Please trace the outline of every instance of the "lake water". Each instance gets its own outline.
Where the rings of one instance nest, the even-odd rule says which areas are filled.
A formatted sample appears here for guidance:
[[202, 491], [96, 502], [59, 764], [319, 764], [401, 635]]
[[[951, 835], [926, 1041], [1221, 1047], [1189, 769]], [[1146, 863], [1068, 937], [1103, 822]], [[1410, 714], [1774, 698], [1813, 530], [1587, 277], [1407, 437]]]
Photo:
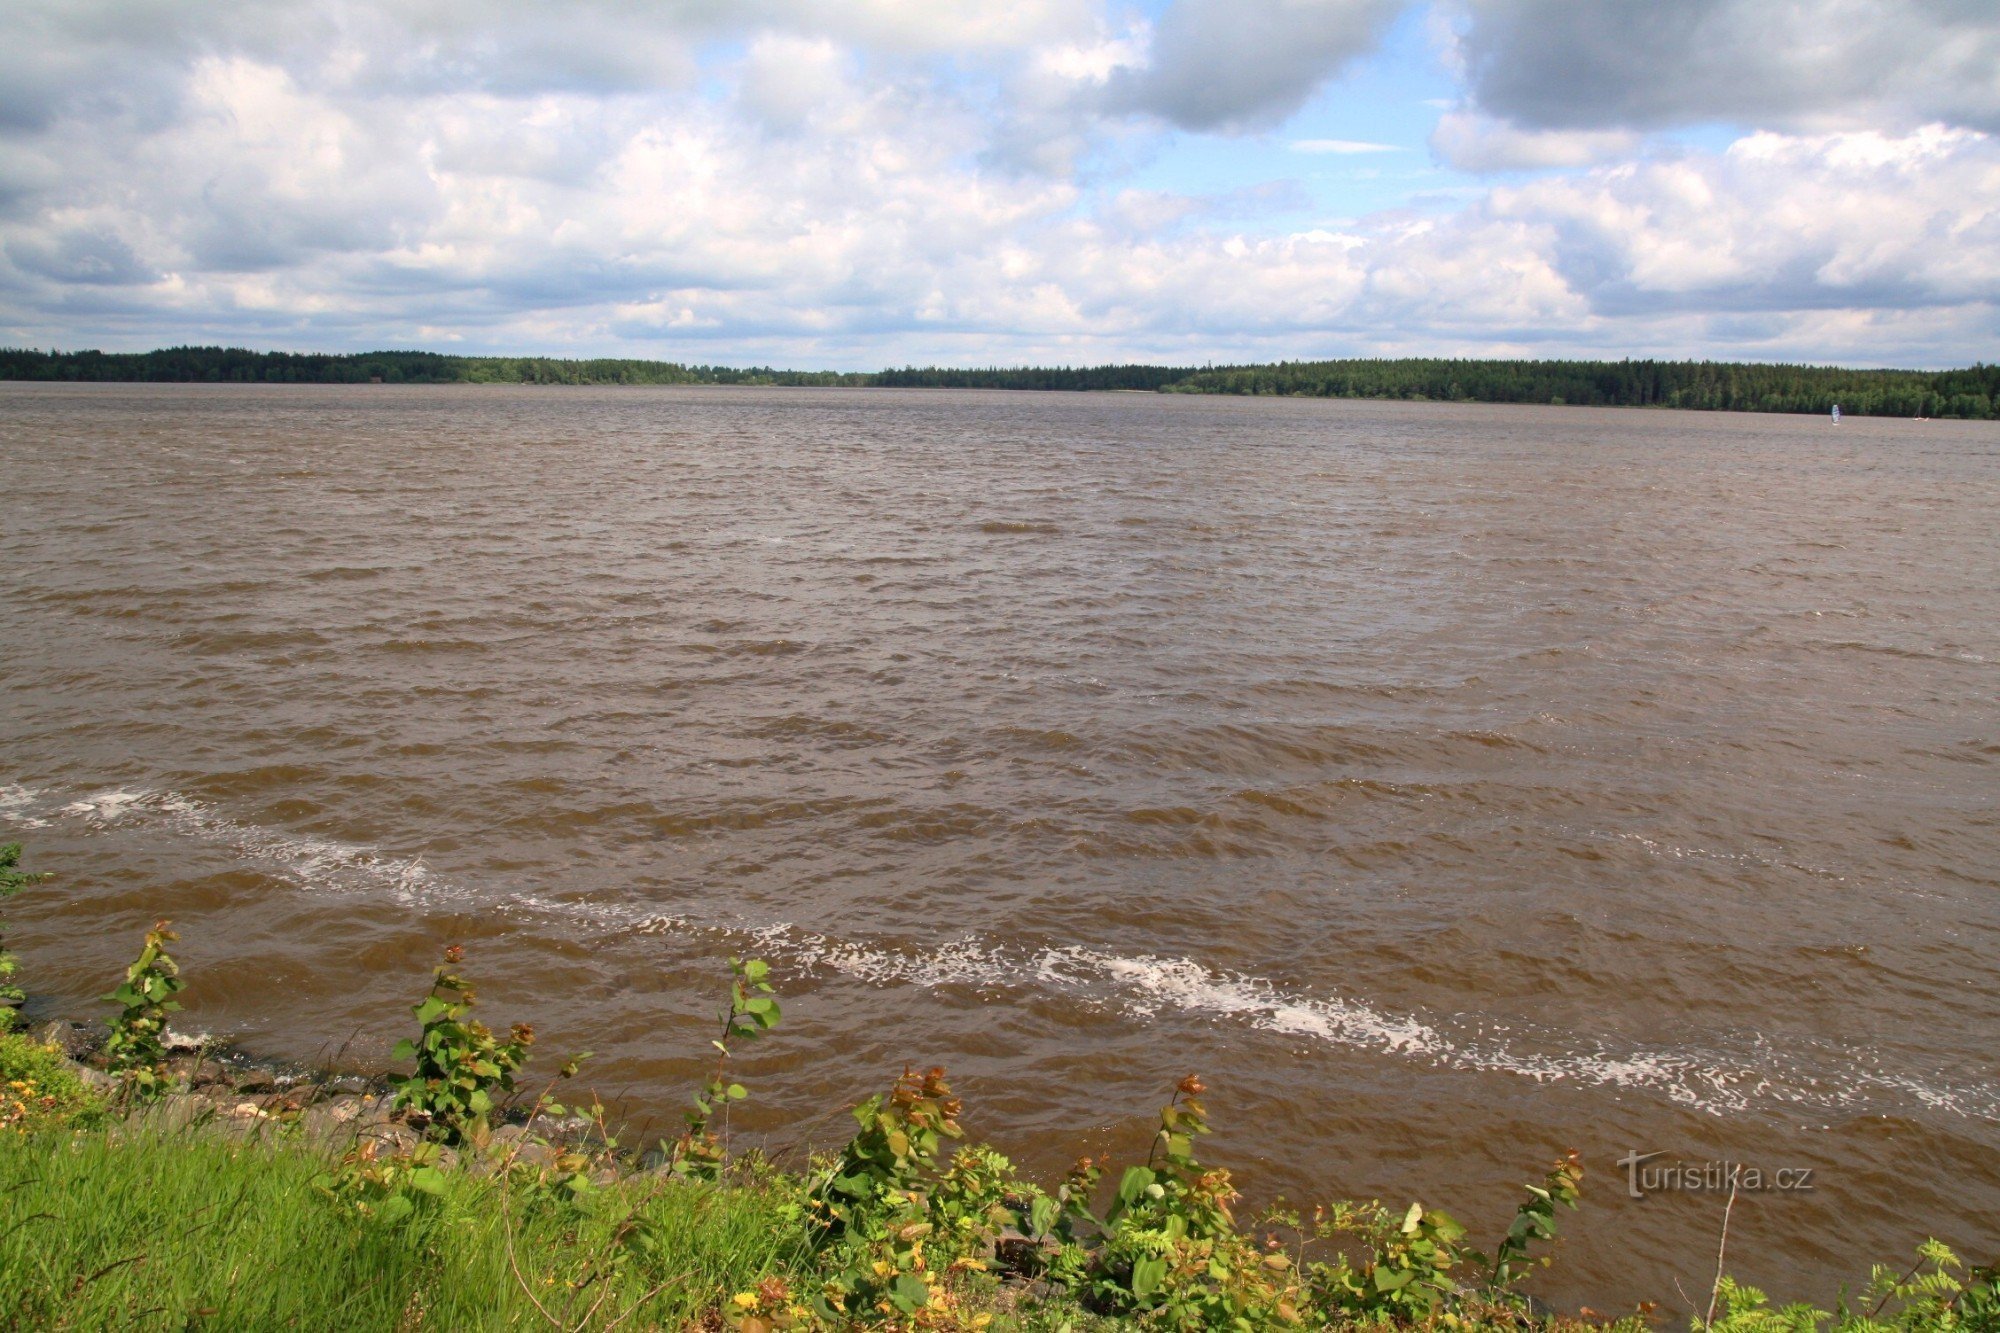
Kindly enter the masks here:
[[1523, 1182], [1575, 1147], [1592, 1173], [1544, 1295], [1606, 1309], [1708, 1290], [1723, 1198], [1689, 1191], [1630, 1199], [1615, 1161], [1631, 1151], [1815, 1172], [1812, 1190], [1739, 1198], [1730, 1241], [1739, 1275], [1819, 1300], [1932, 1232], [1990, 1261], [2000, 1250], [2000, 436], [1994, 425], [1424, 404], [902, 391], [5, 385], [0, 390], [0, 825], [52, 879], [9, 908], [26, 981], [43, 1013], [86, 1015], [155, 916], [182, 930], [189, 1026], [237, 1036], [254, 1052], [381, 1067], [443, 944], [464, 941], [490, 1019], [535, 1021], [546, 1057], [588, 1047], [594, 1083], [634, 1125], [667, 1127], [694, 1082], [732, 951], [772, 960], [787, 1021], [745, 1064], [737, 1143], [836, 1144], [847, 1107], [913, 1061], [951, 1069], [971, 1128], [1049, 1177], [1082, 1152], [1143, 1153], [1155, 1107], [1182, 1073], [1203, 1072], [1220, 1132], [1206, 1144], [1256, 1201], [1348, 1194], [1447, 1206], [1491, 1241]]

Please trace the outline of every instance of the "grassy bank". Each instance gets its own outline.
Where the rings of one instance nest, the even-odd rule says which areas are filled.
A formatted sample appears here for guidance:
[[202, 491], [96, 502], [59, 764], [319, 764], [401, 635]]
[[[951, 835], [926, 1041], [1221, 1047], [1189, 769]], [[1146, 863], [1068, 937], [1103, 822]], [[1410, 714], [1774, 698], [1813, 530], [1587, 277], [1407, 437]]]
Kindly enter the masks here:
[[[542, 1326], [545, 1310], [568, 1325], [604, 1326], [620, 1315], [637, 1328], [681, 1327], [723, 1307], [734, 1293], [797, 1268], [797, 1246], [778, 1193], [748, 1177], [721, 1186], [666, 1180], [630, 1181], [559, 1209], [523, 1196], [504, 1208], [497, 1179], [443, 1171], [432, 1201], [396, 1226], [369, 1225], [337, 1208], [316, 1183], [328, 1171], [329, 1155], [278, 1130], [244, 1141], [211, 1129], [150, 1127], [142, 1121], [112, 1132], [0, 1134], [0, 1195], [7, 1200], [0, 1249], [1, 1326], [12, 1328], [483, 1329]], [[643, 1227], [648, 1245], [624, 1246], [619, 1232]]]
[[[1155, 1171], [1069, 1197], [1019, 1181], [990, 1149], [963, 1147], [947, 1163], [925, 1141], [940, 1080], [906, 1080], [845, 1152], [797, 1173], [739, 1160], [705, 1178], [603, 1151], [558, 1152], [530, 1131], [442, 1151], [395, 1119], [357, 1118], [348, 1134], [325, 1135], [326, 1106], [311, 1086], [249, 1102], [227, 1088], [211, 1107], [189, 1092], [134, 1102], [123, 1085], [94, 1092], [54, 1049], [16, 1035], [0, 1037], [0, 1195], [0, 1329], [742, 1329], [928, 1328], [996, 1330], [1390, 1328], [1639, 1332], [1655, 1323], [1642, 1308], [1622, 1318], [1557, 1314], [1531, 1304], [1439, 1211], [1336, 1204], [1311, 1217], [1233, 1218], [1226, 1173], [1199, 1168], [1178, 1144]], [[1878, 1270], [1848, 1309], [1774, 1308], [1760, 1294], [1720, 1280], [1713, 1313], [1693, 1325], [1726, 1333], [2000, 1330], [2000, 1287], [1931, 1245], [1908, 1270]], [[1557, 1175], [1525, 1205], [1501, 1250], [1529, 1270], [1569, 1178]], [[898, 1174], [898, 1191], [851, 1189], [874, 1166]], [[886, 1133], [882, 1110], [904, 1108]], [[1086, 1165], [1067, 1183], [1096, 1182]]]

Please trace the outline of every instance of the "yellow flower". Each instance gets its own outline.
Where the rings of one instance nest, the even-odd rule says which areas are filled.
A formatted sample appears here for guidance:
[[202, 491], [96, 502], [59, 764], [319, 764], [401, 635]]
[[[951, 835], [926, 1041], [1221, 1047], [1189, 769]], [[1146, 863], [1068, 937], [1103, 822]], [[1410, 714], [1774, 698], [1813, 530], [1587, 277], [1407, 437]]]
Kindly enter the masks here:
[[737, 1293], [732, 1298], [733, 1303], [745, 1310], [753, 1309], [758, 1304], [758, 1296], [753, 1292], [746, 1291]]

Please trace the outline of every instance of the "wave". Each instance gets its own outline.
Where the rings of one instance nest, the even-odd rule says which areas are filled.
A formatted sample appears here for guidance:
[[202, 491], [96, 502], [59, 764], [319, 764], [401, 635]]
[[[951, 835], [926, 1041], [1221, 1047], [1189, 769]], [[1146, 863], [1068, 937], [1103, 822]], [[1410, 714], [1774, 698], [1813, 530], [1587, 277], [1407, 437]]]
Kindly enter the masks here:
[[[1111, 953], [1073, 944], [1024, 949], [967, 938], [915, 951], [834, 938], [781, 923], [741, 931], [761, 948], [796, 964], [837, 972], [871, 984], [1062, 992], [1144, 1021], [1167, 1014], [1216, 1020], [1327, 1045], [1370, 1051], [1463, 1072], [1516, 1076], [1535, 1081], [1647, 1092], [1687, 1108], [1719, 1116], [1772, 1108], [1849, 1113], [1907, 1107], [1912, 1098], [1931, 1111], [1991, 1119], [2000, 1118], [2000, 1096], [1992, 1087], [1883, 1071], [1875, 1066], [1871, 1052], [1838, 1049], [1825, 1042], [1809, 1056], [1779, 1052], [1755, 1034], [1737, 1043], [1742, 1049], [1618, 1047], [1554, 1028], [1508, 1027], [1475, 1018], [1428, 1019], [1385, 1011], [1356, 998], [1293, 993], [1264, 978], [1212, 967], [1185, 957]], [[654, 928], [704, 929], [681, 918], [655, 918]]]
[[1299, 993], [1263, 977], [1214, 967], [1188, 957], [1107, 951], [1080, 944], [1016, 945], [969, 935], [932, 945], [845, 939], [786, 923], [702, 920], [641, 905], [520, 893], [497, 900], [445, 879], [411, 856], [244, 823], [193, 797], [173, 792], [109, 789], [72, 802], [21, 786], [0, 786], [0, 821], [38, 828], [59, 817], [97, 830], [137, 820], [234, 852], [315, 891], [378, 892], [408, 907], [483, 912], [538, 923], [561, 921], [612, 937], [697, 934], [772, 956], [803, 972], [842, 975], [867, 985], [967, 989], [989, 994], [1060, 994], [1068, 1002], [1146, 1022], [1168, 1017], [1211, 1021], [1463, 1072], [1646, 1093], [1717, 1116], [1772, 1109], [1849, 1113], [1909, 1109], [2000, 1120], [2000, 1088], [1884, 1070], [1876, 1052], [1801, 1038], [1782, 1051], [1758, 1035], [1722, 1036], [1708, 1046], [1629, 1047], [1550, 1027], [1501, 1023], [1476, 1015], [1422, 1016], [1392, 1012], [1356, 997]]
[[[411, 857], [386, 855], [373, 848], [315, 836], [292, 834], [232, 819], [201, 799], [170, 791], [108, 789], [54, 808], [53, 815], [82, 822], [87, 828], [99, 830], [140, 819], [196, 841], [224, 847], [243, 858], [279, 872], [308, 888], [381, 891], [405, 905], [436, 905], [445, 901], [467, 902], [472, 895], [437, 876], [424, 866], [421, 854]], [[30, 821], [42, 794], [36, 793], [18, 809], [0, 805], [0, 819]], [[48, 817], [41, 817], [37, 826], [47, 826]]]

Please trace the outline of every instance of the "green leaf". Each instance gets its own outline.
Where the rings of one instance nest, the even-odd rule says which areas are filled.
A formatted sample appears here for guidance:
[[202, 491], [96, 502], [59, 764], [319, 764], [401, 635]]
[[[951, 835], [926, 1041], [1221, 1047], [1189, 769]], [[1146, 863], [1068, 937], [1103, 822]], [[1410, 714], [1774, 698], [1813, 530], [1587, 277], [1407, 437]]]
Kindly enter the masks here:
[[743, 1100], [749, 1095], [746, 1087], [739, 1083], [733, 1083], [727, 1086], [727, 1096], [733, 1100]]
[[427, 1026], [440, 1016], [447, 1012], [450, 1006], [438, 997], [432, 996], [417, 1005], [413, 1011], [418, 1022]]
[[890, 1302], [904, 1313], [913, 1313], [927, 1304], [930, 1293], [928, 1285], [918, 1276], [906, 1273], [898, 1276], [892, 1285], [888, 1294]]
[[1118, 1199], [1128, 1207], [1157, 1180], [1155, 1171], [1143, 1166], [1128, 1167], [1123, 1175], [1118, 1188]]
[[1136, 1297], [1143, 1299], [1158, 1290], [1165, 1277], [1167, 1267], [1166, 1260], [1160, 1257], [1148, 1257], [1137, 1260], [1132, 1267], [1131, 1290]]
[[411, 1040], [406, 1038], [397, 1042], [391, 1053], [391, 1059], [399, 1061], [413, 1059], [417, 1056], [417, 1048]]

